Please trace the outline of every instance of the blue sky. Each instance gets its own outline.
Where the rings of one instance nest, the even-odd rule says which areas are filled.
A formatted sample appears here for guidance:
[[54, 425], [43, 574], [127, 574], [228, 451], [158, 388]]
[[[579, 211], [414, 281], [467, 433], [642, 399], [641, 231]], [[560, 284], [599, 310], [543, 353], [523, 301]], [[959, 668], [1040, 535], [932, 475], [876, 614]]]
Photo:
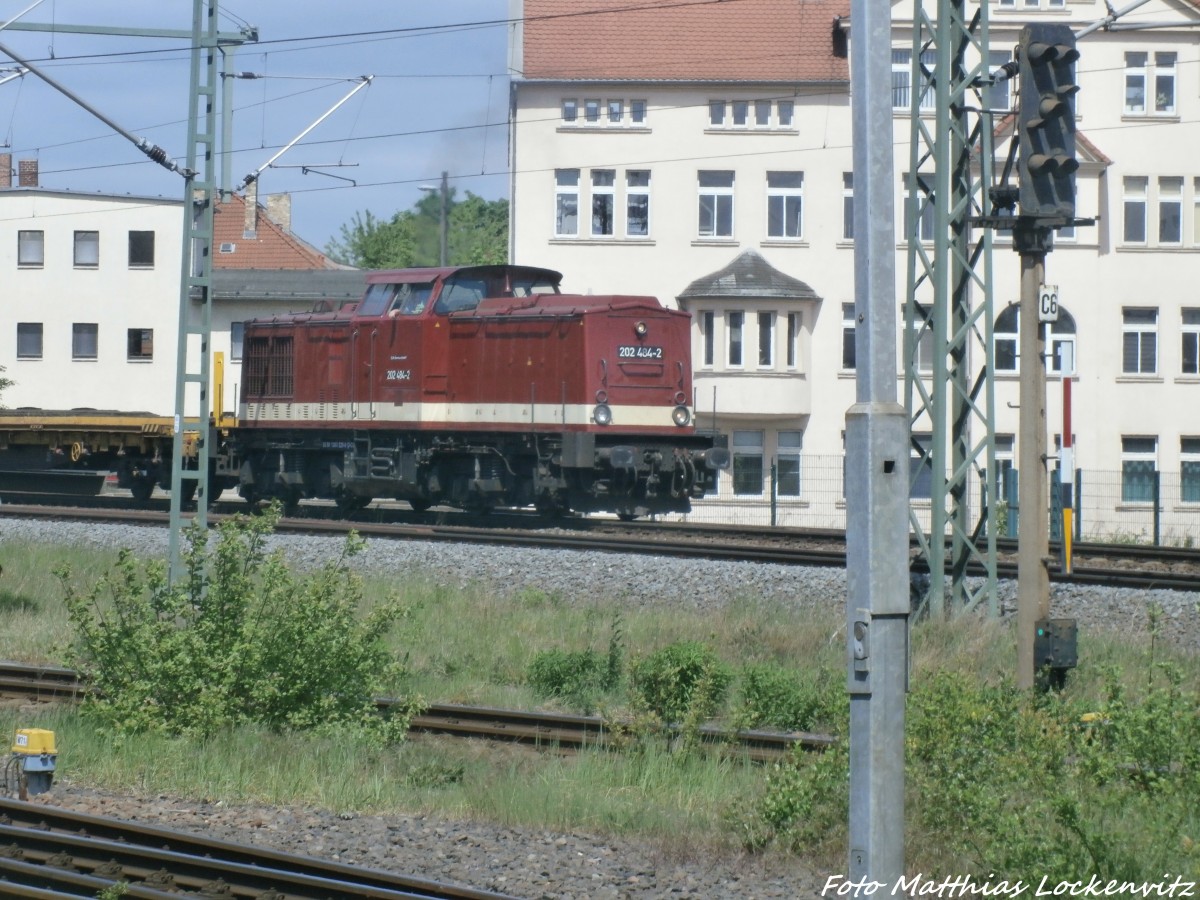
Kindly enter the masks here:
[[[422, 195], [418, 186], [436, 184], [445, 169], [461, 197], [468, 190], [490, 200], [506, 196], [507, 0], [447, 0], [438, 4], [409, 0], [255, 0], [229, 0], [221, 5], [221, 31], [237, 31], [245, 22], [259, 27], [259, 42], [236, 50], [233, 69], [267, 77], [235, 81], [232, 176], [235, 186], [348, 94], [358, 76], [375, 75], [373, 82], [342, 105], [259, 177], [260, 193], [292, 193], [294, 232], [321, 248], [360, 210], [382, 218], [410, 207]], [[184, 41], [7, 30], [0, 32], [0, 43], [26, 58], [129, 131], [162, 147], [181, 162], [186, 148], [189, 55]], [[43, 187], [182, 197], [182, 178], [149, 161], [137, 148], [43, 81], [29, 75], [0, 86], [0, 141], [16, 159], [38, 158]], [[18, 20], [24, 22], [190, 30], [191, 0], [45, 0]], [[0, 0], [0, 24], [26, 10], [35, 0]], [[0, 68], [13, 63], [0, 53]]]

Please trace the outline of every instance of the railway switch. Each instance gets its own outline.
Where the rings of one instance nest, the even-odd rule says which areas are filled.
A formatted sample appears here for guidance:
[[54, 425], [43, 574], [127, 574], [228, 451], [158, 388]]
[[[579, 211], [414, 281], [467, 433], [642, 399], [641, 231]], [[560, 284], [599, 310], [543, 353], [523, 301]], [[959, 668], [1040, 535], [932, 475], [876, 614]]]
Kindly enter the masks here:
[[55, 769], [56, 749], [54, 732], [45, 729], [34, 728], [17, 730], [12, 748], [12, 758], [10, 765], [19, 771], [21, 780], [30, 794], [39, 794], [48, 791], [51, 786]]

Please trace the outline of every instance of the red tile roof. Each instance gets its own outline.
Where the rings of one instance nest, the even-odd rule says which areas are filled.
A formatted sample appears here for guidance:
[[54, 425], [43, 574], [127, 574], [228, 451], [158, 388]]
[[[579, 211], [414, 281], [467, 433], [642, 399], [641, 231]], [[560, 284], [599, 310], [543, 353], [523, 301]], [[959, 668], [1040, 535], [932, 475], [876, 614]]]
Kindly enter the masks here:
[[[231, 195], [230, 199], [216, 204], [214, 212], [213, 266], [219, 269], [328, 269], [343, 268], [316, 249], [269, 219], [265, 208], [258, 206], [254, 237], [245, 237], [245, 198], [240, 195]], [[231, 252], [221, 252], [222, 245], [233, 248]]]
[[834, 54], [834, 19], [849, 14], [850, 0], [524, 0], [524, 78], [545, 80], [730, 81], [801, 83], [849, 80], [847, 60]]

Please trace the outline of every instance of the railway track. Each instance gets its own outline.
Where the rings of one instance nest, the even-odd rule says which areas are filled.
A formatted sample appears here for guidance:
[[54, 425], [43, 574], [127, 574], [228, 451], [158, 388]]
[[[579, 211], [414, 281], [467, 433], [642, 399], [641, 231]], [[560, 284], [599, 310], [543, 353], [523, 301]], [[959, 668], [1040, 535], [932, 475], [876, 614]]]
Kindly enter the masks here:
[[[596, 717], [448, 704], [433, 704], [412, 720], [411, 733], [482, 739], [570, 751], [592, 748], [608, 748], [619, 742], [625, 730], [624, 724]], [[758, 762], [777, 761], [798, 745], [808, 750], [822, 750], [836, 742], [832, 736], [808, 733], [759, 730], [726, 731], [714, 726], [704, 726], [697, 732], [701, 743], [710, 748]], [[0, 696], [37, 702], [75, 700], [88, 689], [72, 669], [0, 662]], [[383, 710], [399, 702], [381, 697], [376, 704]], [[680, 733], [678, 728], [668, 726], [664, 738]]]
[[[568, 549], [733, 561], [829, 567], [845, 567], [844, 533], [840, 531], [754, 528], [668, 523], [617, 523], [609, 520], [565, 519], [554, 523], [531, 516], [492, 516], [486, 528], [476, 518], [436, 512], [417, 514], [399, 510], [369, 509], [370, 516], [352, 521], [319, 517], [323, 508], [315, 507], [316, 516], [281, 520], [279, 532], [339, 535], [351, 528], [368, 537]], [[1062, 583], [1200, 592], [1200, 552], [1192, 549], [1138, 545], [1083, 543], [1075, 545], [1073, 572], [1067, 575], [1055, 561], [1049, 565], [1051, 581]], [[89, 508], [0, 504], [0, 516], [98, 521], [165, 526], [169, 518], [165, 511], [122, 508]], [[997, 577], [1016, 579], [1016, 541], [998, 541]], [[214, 523], [233, 512], [213, 512], [209, 517]], [[983, 571], [975, 568], [967, 573], [982, 577]]]
[[261, 900], [298, 900], [436, 898], [443, 900], [504, 900], [507, 895], [302, 856], [62, 810], [44, 804], [0, 799], [0, 890], [0, 898], [39, 898], [94, 897], [119, 881], [128, 885], [124, 897], [151, 900], [178, 900], [179, 896], [254, 898]]

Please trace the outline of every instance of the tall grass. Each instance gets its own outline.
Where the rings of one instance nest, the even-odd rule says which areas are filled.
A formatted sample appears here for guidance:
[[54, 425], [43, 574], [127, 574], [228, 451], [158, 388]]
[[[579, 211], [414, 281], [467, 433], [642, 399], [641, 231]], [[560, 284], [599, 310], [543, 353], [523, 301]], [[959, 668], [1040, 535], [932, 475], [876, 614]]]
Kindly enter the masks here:
[[[760, 766], [703, 753], [680, 753], [660, 739], [634, 736], [628, 752], [567, 755], [425, 738], [382, 749], [339, 734], [283, 735], [248, 726], [204, 741], [148, 736], [113, 738], [67, 708], [0, 709], [0, 729], [47, 726], [58, 734], [60, 777], [111, 789], [248, 803], [433, 814], [552, 829], [580, 829], [634, 835], [675, 847], [779, 846], [775, 836], [786, 833], [788, 850], [834, 868], [844, 865], [844, 807], [837, 801], [845, 759], [831, 755], [817, 767], [815, 781], [798, 768]], [[597, 594], [583, 598], [527, 589], [505, 593], [478, 586], [460, 590], [414, 576], [366, 583], [367, 604], [397, 597], [408, 611], [389, 638], [395, 653], [406, 662], [407, 679], [397, 689], [439, 701], [524, 707], [571, 707], [561, 694], [547, 700], [530, 686], [530, 663], [545, 651], [607, 653], [616, 634], [626, 672], [668, 646], [689, 643], [707, 647], [735, 673], [720, 714], [727, 723], [744, 724], [745, 710], [815, 709], [819, 728], [845, 734], [845, 649], [842, 611], [766, 602], [746, 595], [700, 610], [662, 609]], [[1046, 757], [1059, 745], [1048, 742], [1064, 720], [1035, 705], [1028, 718], [1008, 692], [1017, 661], [1010, 625], [965, 615], [949, 623], [920, 623], [912, 632], [911, 766], [941, 765], [982, 781], [988, 767], [955, 762], [954, 752], [974, 760], [982, 734], [1003, 745], [1001, 790], [1051, 785], [1053, 772], [1024, 778], [1022, 747], [968, 721], [937, 722], [937, 715], [1007, 717], [1040, 738], [1035, 749]], [[1133, 710], [1169, 674], [1179, 721], [1186, 725], [1200, 714], [1198, 656], [1132, 640], [1125, 634], [1081, 632], [1080, 665], [1054, 702], [1075, 716], [1085, 710]], [[57, 663], [69, 635], [58, 583], [48, 573], [67, 560], [81, 581], [94, 580], [116, 557], [12, 542], [5, 544], [0, 593], [0, 658]], [[1184, 871], [1199, 864], [1200, 815], [1183, 804], [1163, 818], [1167, 795], [1109, 779], [1084, 826], [1112, 843], [1127, 840], [1151, 862]], [[927, 771], [910, 768], [909, 842], [916, 864], [944, 872], [973, 865], [968, 843], [952, 846], [947, 835], [959, 823], [924, 781]], [[1026, 802], [1018, 792], [986, 809], [988, 827], [1021, 820], [1022, 812], [1051, 809], [1043, 800]], [[608, 714], [631, 715], [636, 712], [628, 676], [594, 701]], [[1170, 720], [1170, 710], [1157, 709], [1158, 718], [1127, 729], [1139, 754], [1160, 752], [1154, 723]], [[772, 691], [810, 691], [805, 703], [784, 704]], [[787, 831], [786, 817], [805, 810], [809, 829]], [[752, 671], [763, 691], [752, 705], [745, 695]], [[1200, 761], [1199, 748], [1181, 750], [1184, 766]], [[1139, 761], [1115, 763], [1113, 780]], [[1058, 800], [1083, 803], [1081, 793], [1068, 793]], [[778, 821], [763, 823], [766, 808]], [[1032, 858], [1039, 845], [1021, 848]], [[1114, 691], [1127, 691], [1114, 706]]]

